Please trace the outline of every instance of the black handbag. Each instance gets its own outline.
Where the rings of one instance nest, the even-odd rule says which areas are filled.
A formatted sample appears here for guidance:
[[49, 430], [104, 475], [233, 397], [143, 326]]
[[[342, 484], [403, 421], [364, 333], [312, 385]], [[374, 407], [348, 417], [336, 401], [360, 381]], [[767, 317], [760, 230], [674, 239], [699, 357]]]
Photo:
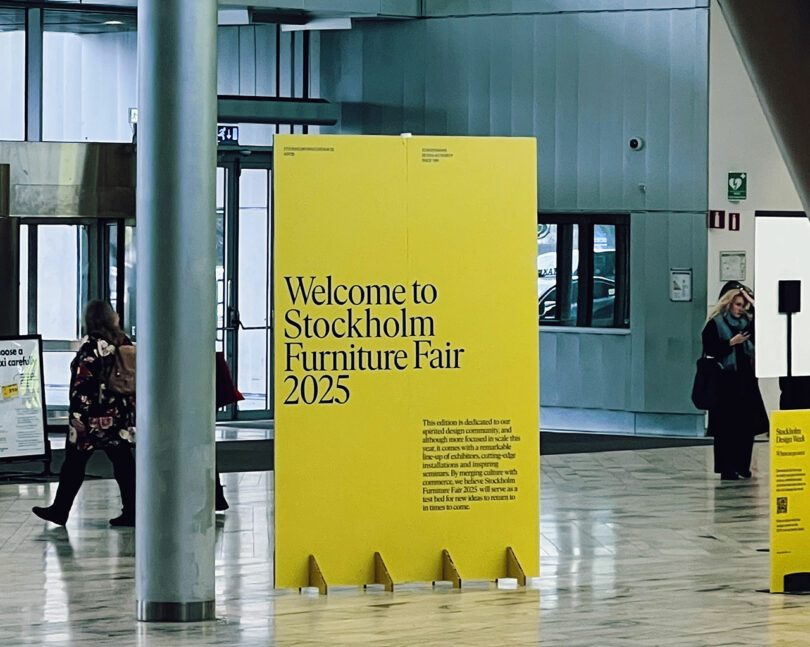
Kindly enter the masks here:
[[718, 407], [720, 396], [720, 382], [722, 378], [723, 366], [721, 362], [715, 358], [704, 355], [696, 361], [697, 368], [692, 390], [691, 397], [692, 401], [696, 408], [703, 410], [710, 410]]

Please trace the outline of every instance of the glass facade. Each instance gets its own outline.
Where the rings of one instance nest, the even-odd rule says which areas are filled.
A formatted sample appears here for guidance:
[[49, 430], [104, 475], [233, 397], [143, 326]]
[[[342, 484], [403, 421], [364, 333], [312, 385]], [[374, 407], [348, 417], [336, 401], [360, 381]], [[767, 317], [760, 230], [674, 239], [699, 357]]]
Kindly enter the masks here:
[[50, 406], [66, 407], [68, 403], [68, 388], [70, 376], [70, 363], [74, 353], [70, 348], [51, 349], [49, 342], [68, 342], [78, 340], [82, 335], [81, 314], [87, 299], [89, 262], [88, 253], [88, 232], [84, 225], [40, 225], [36, 227], [36, 264], [34, 268], [36, 276], [36, 330], [46, 343], [43, 361], [46, 403]]
[[86, 253], [87, 245], [87, 236], [85, 228], [77, 225], [48, 225], [38, 227], [37, 270], [37, 332], [49, 340], [74, 340], [80, 337], [80, 315], [83, 305], [83, 295], [87, 295]]
[[3, 99], [0, 103], [0, 140], [25, 140], [25, 11], [20, 9], [0, 8], [0, 89]]
[[238, 334], [237, 382], [246, 399], [238, 404], [240, 410], [268, 409], [269, 354], [271, 342], [269, 334], [270, 310], [270, 269], [271, 265], [270, 230], [270, 172], [265, 169], [243, 169], [240, 176], [239, 197], [238, 252], [238, 264], [237, 275], [239, 279], [238, 308], [241, 325]]
[[216, 351], [224, 351], [226, 319], [225, 264], [226, 253], [225, 248], [225, 221], [226, 169], [218, 166], [216, 178], [216, 235], [217, 239], [216, 266], [217, 322], [216, 341]]
[[129, 108], [137, 107], [137, 44], [135, 14], [91, 11], [43, 10], [43, 139], [47, 141], [80, 141], [127, 142], [132, 140], [132, 129], [129, 123]]
[[19, 279], [20, 277], [19, 294], [19, 333], [24, 335], [29, 333], [28, 314], [28, 303], [29, 269], [28, 257], [29, 247], [28, 243], [29, 227], [26, 225], [21, 225], [20, 230], [20, 251], [19, 249], [20, 266]]

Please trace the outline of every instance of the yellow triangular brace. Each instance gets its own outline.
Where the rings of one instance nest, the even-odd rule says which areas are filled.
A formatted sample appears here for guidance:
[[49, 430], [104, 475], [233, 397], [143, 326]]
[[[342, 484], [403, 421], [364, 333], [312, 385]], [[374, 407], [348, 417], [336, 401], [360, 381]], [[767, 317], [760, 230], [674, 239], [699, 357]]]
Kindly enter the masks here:
[[379, 552], [374, 552], [374, 584], [383, 584], [386, 591], [393, 592], [394, 588], [394, 582], [382, 557]]
[[507, 577], [516, 578], [520, 586], [526, 586], [526, 575], [513, 550], [511, 547], [506, 547], [506, 571]]
[[442, 551], [442, 580], [452, 582], [453, 588], [461, 588], [461, 577], [447, 549]]
[[326, 581], [314, 555], [309, 555], [309, 586], [318, 588], [321, 595], [326, 595], [328, 592], [328, 586]]

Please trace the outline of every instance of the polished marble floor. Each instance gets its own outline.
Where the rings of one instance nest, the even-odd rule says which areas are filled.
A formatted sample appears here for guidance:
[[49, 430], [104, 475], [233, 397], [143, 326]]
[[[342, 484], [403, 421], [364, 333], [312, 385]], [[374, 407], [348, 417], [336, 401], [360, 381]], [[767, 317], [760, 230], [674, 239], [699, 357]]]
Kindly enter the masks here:
[[224, 474], [231, 509], [219, 520], [217, 546], [217, 622], [190, 624], [149, 624], [134, 621], [134, 530], [109, 528], [106, 520], [116, 512], [117, 498], [112, 480], [87, 481], [67, 528], [57, 528], [32, 517], [30, 507], [50, 499], [56, 484], [0, 485], [0, 645], [182, 646], [187, 645], [498, 645], [631, 646], [810, 645], [810, 597], [761, 593], [768, 586], [767, 443], [756, 444], [753, 480], [721, 483], [709, 472], [712, 448], [704, 446], [542, 456], [541, 521], [541, 575], [532, 589], [500, 590], [493, 586], [462, 591], [419, 589], [393, 593], [342, 590], [325, 598], [272, 589], [272, 474], [265, 472]]

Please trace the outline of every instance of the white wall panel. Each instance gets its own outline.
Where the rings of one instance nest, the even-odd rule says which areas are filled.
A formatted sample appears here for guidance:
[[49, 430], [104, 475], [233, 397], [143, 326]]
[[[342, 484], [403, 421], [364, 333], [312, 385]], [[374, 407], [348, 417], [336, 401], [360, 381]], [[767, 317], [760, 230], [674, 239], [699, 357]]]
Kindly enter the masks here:
[[784, 280], [800, 280], [800, 311], [792, 315], [791, 360], [793, 376], [810, 376], [810, 344], [806, 332], [810, 327], [810, 265], [807, 261], [807, 251], [810, 247], [810, 223], [801, 211], [792, 216], [774, 217], [757, 217], [755, 222], [756, 260], [756, 272], [759, 288], [756, 300], [756, 373], [758, 377], [771, 378], [787, 376], [787, 315], [779, 313], [779, 281]]

